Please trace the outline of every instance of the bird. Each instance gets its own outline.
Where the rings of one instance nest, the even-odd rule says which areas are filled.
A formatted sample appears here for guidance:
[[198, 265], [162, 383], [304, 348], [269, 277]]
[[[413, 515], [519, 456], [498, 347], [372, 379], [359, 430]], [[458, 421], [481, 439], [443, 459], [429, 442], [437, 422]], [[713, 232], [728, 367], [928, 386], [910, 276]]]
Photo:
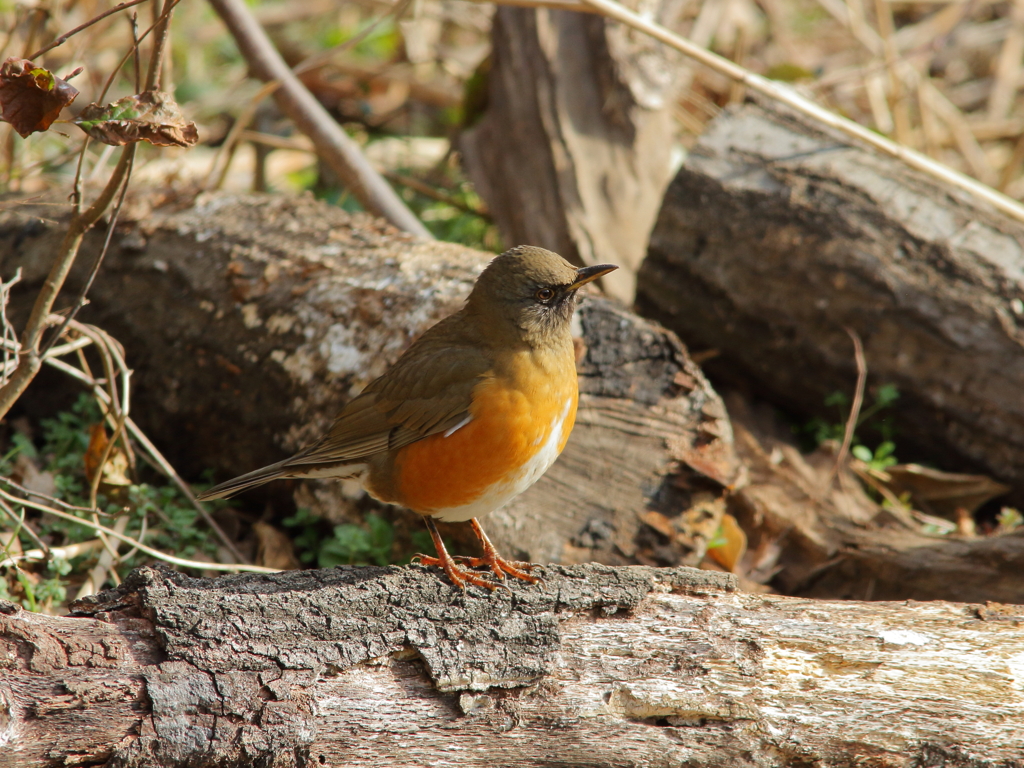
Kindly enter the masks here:
[[[576, 267], [552, 251], [522, 244], [494, 257], [479, 275], [463, 308], [427, 329], [385, 373], [342, 408], [328, 432], [293, 456], [222, 483], [197, 496], [201, 500], [224, 498], [273, 480], [287, 478], [357, 478], [371, 496], [382, 502], [404, 506], [424, 517], [437, 556], [416, 555], [419, 564], [440, 568], [454, 585], [465, 590], [467, 583], [493, 590], [509, 576], [532, 583], [541, 580], [529, 572], [540, 566], [502, 559], [478, 521], [533, 485], [552, 465], [565, 446], [576, 418], [578, 383], [570, 325], [580, 288], [618, 268], [612, 264]], [[482, 545], [482, 557], [451, 557], [434, 521], [469, 522]]]

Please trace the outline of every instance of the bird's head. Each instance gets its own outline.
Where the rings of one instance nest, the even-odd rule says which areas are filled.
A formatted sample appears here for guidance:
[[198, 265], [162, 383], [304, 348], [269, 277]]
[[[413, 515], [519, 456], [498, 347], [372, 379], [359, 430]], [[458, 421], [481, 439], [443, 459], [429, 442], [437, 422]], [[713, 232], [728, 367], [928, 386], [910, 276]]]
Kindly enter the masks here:
[[605, 264], [580, 268], [574, 266], [557, 254], [542, 248], [531, 246], [518, 246], [503, 253], [492, 260], [477, 280], [467, 303], [467, 311], [480, 318], [491, 333], [515, 336], [529, 344], [543, 343], [545, 339], [568, 333], [569, 324], [576, 305], [578, 288], [616, 269], [616, 265]]

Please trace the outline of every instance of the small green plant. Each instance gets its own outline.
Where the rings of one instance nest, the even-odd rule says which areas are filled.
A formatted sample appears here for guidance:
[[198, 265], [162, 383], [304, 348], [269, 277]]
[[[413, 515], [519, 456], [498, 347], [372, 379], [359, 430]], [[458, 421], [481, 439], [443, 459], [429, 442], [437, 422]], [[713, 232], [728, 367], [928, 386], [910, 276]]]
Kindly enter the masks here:
[[365, 515], [364, 525], [340, 524], [333, 527], [330, 535], [324, 536], [325, 522], [306, 508], [299, 508], [296, 513], [282, 521], [285, 526], [296, 530], [293, 541], [301, 561], [323, 568], [349, 564], [362, 565], [370, 564], [381, 565], [407, 563], [414, 552], [429, 552], [432, 548], [431, 536], [425, 531], [416, 531], [409, 536], [413, 553], [395, 552], [395, 536], [393, 523], [375, 512]]
[[315, 562], [318, 567], [327, 568], [345, 564], [369, 564], [386, 565], [392, 562], [391, 556], [394, 539], [392, 524], [373, 512], [365, 517], [365, 526], [342, 524], [334, 526], [331, 535], [325, 538], [322, 534], [323, 521], [306, 508], [299, 508], [296, 514], [282, 521], [286, 527], [299, 529], [293, 540], [303, 562], [308, 563]]
[[884, 471], [885, 469], [898, 463], [898, 461], [893, 454], [895, 450], [895, 444], [890, 441], [884, 441], [873, 451], [865, 446], [859, 444], [852, 447], [851, 451], [854, 456], [868, 465], [869, 468], [876, 471]]
[[[149, 546], [191, 559], [216, 556], [216, 542], [198, 518], [198, 513], [175, 486], [140, 482], [99, 494], [97, 501], [99, 509], [109, 517], [100, 521], [111, 526], [119, 517], [128, 516], [123, 534], [136, 539], [142, 537]], [[10, 476], [19, 455], [23, 455], [53, 477], [56, 497], [71, 505], [88, 507], [88, 486], [84, 469], [91, 425], [103, 420], [99, 407], [90, 395], [83, 393], [70, 409], [40, 422], [42, 443], [38, 448], [28, 437], [19, 433], [12, 434], [9, 449], [0, 460], [0, 476]], [[9, 565], [7, 578], [0, 577], [0, 597], [10, 598], [12, 585], [16, 582], [20, 590], [19, 602], [30, 611], [48, 607], [65, 601], [68, 585], [91, 568], [97, 555], [93, 552], [67, 561], [56, 558], [31, 572]], [[95, 539], [95, 528], [46, 515], [33, 521], [40, 536], [53, 547]], [[150, 556], [137, 552], [119, 562], [118, 568], [124, 571], [147, 562]], [[37, 548], [37, 543], [17, 524], [13, 533], [22, 550]], [[0, 560], [9, 559], [13, 546], [0, 548]], [[19, 514], [32, 512], [14, 504], [14, 511]]]
[[[854, 456], [869, 465], [872, 469], [883, 470], [898, 463], [895, 454], [894, 430], [891, 417], [885, 412], [893, 406], [900, 397], [898, 389], [893, 383], [880, 386], [873, 392], [871, 404], [861, 410], [857, 420], [851, 451]], [[821, 418], [813, 418], [800, 431], [810, 444], [808, 448], [812, 450], [826, 441], [831, 440], [841, 443], [845, 436], [846, 423], [851, 403], [850, 398], [843, 392], [834, 392], [825, 398], [824, 405], [837, 409], [838, 420], [834, 422]], [[856, 430], [868, 423], [882, 438], [877, 447], [872, 449], [862, 443]]]
[[318, 554], [318, 566], [323, 567], [331, 567], [341, 564], [369, 563], [383, 566], [390, 563], [394, 534], [391, 524], [378, 515], [371, 513], [365, 517], [366, 527], [350, 524], [335, 525], [332, 537], [324, 542]]
[[996, 517], [999, 532], [1003, 533], [1007, 533], [1016, 529], [1024, 525], [1024, 515], [1017, 509], [1010, 507], [1002, 507]]

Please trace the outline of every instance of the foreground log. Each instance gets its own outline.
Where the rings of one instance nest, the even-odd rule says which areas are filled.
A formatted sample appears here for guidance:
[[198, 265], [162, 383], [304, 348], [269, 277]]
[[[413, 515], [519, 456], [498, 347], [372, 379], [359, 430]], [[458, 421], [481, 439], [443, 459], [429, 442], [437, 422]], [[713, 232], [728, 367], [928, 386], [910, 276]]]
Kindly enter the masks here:
[[895, 411], [900, 457], [924, 456], [955, 472], [982, 470], [1014, 486], [1013, 502], [1024, 502], [1024, 232], [1024, 227], [894, 160], [863, 150], [796, 117], [749, 104], [725, 112], [709, 126], [668, 191], [639, 280], [641, 311], [664, 322], [695, 349], [721, 353], [705, 366], [713, 379], [746, 388], [800, 415], [824, 415], [824, 399], [835, 390], [851, 392], [857, 376], [846, 325], [863, 338], [872, 383], [896, 383], [901, 395]]
[[156, 768], [189, 765], [339, 766], [423, 766], [444, 758], [462, 766], [638, 765], [767, 766], [794, 765], [955, 766], [1020, 766], [1024, 745], [1024, 645], [1019, 608], [949, 604], [828, 603], [738, 593], [727, 576], [691, 569], [552, 567], [543, 586], [513, 584], [510, 593], [464, 594], [421, 568], [353, 568], [202, 580], [150, 569], [135, 571], [120, 588], [76, 605], [77, 617], [37, 616], [0, 601], [0, 764], [6, 768], [105, 764]]
[[[155, 210], [141, 207], [148, 194], [126, 212], [131, 223], [118, 232], [81, 317], [108, 330], [125, 345], [136, 383], [133, 414], [185, 476], [196, 477], [211, 467], [223, 478], [281, 459], [325, 431], [344, 402], [386, 369], [419, 333], [460, 306], [489, 255], [451, 244], [416, 241], [366, 216], [354, 216], [308, 197], [206, 195], [193, 202], [174, 200]], [[488, 530], [500, 549], [528, 560], [629, 562], [637, 547], [641, 513], [651, 507], [675, 516], [693, 506], [695, 494], [714, 492], [733, 480], [738, 470], [728, 419], [721, 401], [672, 333], [596, 296], [586, 299], [579, 313], [581, 405], [575, 430], [561, 459], [538, 484], [490, 519]], [[59, 224], [32, 217], [24, 206], [0, 214], [0, 270], [7, 275], [22, 267], [24, 277], [12, 301], [15, 315], [32, 301], [62, 230]], [[339, 482], [317, 481], [299, 485], [275, 484], [257, 492], [261, 501], [290, 488], [299, 503], [337, 522], [361, 519], [366, 503]], [[714, 522], [689, 538], [674, 562], [698, 563], [715, 528]], [[104, 235], [95, 232], [84, 245], [79, 268], [68, 278], [69, 292], [78, 289]], [[29, 391], [29, 397], [69, 389], [67, 380], [50, 378]], [[399, 530], [420, 530], [422, 524], [413, 518]]]

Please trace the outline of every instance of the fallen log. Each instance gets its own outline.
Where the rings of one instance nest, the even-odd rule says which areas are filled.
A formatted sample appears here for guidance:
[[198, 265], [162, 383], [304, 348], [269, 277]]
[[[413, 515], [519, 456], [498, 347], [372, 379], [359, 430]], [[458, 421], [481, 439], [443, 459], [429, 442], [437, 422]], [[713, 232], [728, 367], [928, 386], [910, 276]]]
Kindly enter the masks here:
[[420, 766], [444, 760], [464, 766], [730, 766], [831, 765], [1019, 767], [1024, 749], [1024, 643], [1019, 606], [828, 602], [738, 593], [730, 576], [687, 569], [613, 568], [593, 566], [550, 567], [543, 585], [511, 584], [509, 593], [462, 593], [423, 568], [349, 568], [203, 580], [149, 568], [133, 572], [119, 588], [73, 605], [74, 617], [42, 617], [0, 600], [0, 767], [107, 765], [159, 767], [190, 765], [363, 766]]
[[[136, 370], [132, 414], [185, 476], [195, 478], [212, 467], [222, 479], [283, 458], [326, 430], [343, 403], [385, 370], [420, 332], [459, 307], [490, 255], [451, 244], [414, 240], [369, 217], [352, 215], [308, 197], [204, 195], [194, 201], [172, 199], [154, 210], [143, 201], [159, 197], [151, 192], [126, 208], [123, 221], [80, 317], [109, 331], [126, 346], [128, 364]], [[739, 472], [725, 407], [672, 333], [594, 295], [584, 301], [578, 316], [581, 401], [576, 427], [559, 462], [535, 487], [489, 518], [488, 531], [498, 546], [519, 558], [542, 562], [596, 560], [613, 564], [631, 562], [642, 526], [639, 514], [652, 507], [674, 516], [691, 508], [695, 494], [718, 494]], [[5, 276], [24, 270], [11, 301], [15, 317], [32, 301], [62, 230], [59, 222], [35, 217], [53, 210], [21, 207], [0, 212], [0, 268]], [[270, 485], [258, 494], [284, 510], [292, 500], [335, 522], [361, 521], [368, 501], [338, 481]], [[716, 527], [712, 521], [677, 550], [675, 563], [698, 564]], [[78, 291], [105, 233], [95, 232], [87, 239], [67, 288]], [[29, 390], [29, 398], [69, 390], [67, 379], [50, 379]], [[410, 514], [398, 529], [417, 531], [423, 525]], [[48, 399], [36, 411], [52, 416]]]
[[1010, 503], [1024, 502], [1024, 274], [1024, 227], [927, 176], [810, 125], [798, 116], [753, 103], [728, 110], [712, 122], [669, 187], [639, 279], [638, 308], [676, 331], [693, 349], [718, 353], [705, 366], [712, 379], [750, 391], [801, 416], [825, 415], [825, 398], [834, 391], [852, 392], [857, 372], [846, 326], [863, 338], [871, 384], [897, 384], [901, 396], [894, 410], [899, 456], [927, 458], [952, 471], [983, 471], [1014, 486]]

